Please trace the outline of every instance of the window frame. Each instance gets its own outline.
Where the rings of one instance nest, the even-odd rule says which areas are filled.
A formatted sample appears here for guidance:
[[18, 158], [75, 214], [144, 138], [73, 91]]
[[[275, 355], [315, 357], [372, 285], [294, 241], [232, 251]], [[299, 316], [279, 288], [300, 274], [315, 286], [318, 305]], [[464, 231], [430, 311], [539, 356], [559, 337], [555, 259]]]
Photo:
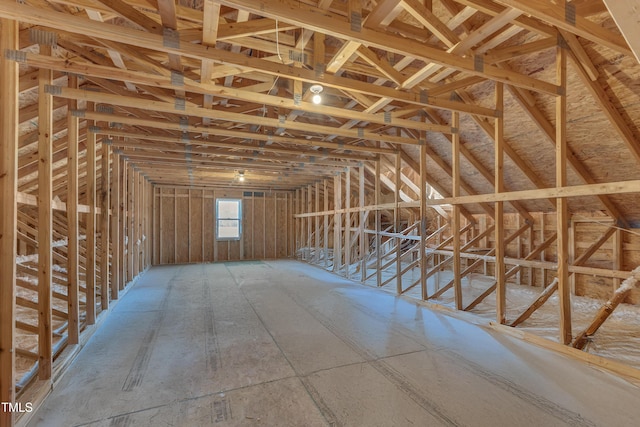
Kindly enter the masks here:
[[[237, 241], [241, 240], [242, 236], [242, 199], [238, 198], [216, 198], [215, 221], [215, 236], [217, 241]], [[237, 202], [238, 206], [238, 218], [222, 218], [219, 216], [220, 202]], [[220, 230], [220, 221], [238, 221], [238, 232], [237, 237], [220, 237], [219, 228]]]

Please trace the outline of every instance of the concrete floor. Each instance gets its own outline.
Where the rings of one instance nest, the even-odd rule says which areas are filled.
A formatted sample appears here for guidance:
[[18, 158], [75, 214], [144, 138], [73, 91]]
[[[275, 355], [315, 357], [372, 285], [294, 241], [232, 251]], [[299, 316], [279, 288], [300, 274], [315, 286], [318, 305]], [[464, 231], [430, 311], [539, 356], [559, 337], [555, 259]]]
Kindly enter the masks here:
[[636, 426], [640, 418], [640, 389], [621, 379], [549, 351], [442, 314], [381, 291], [344, 280], [315, 267], [293, 261], [274, 261], [154, 267], [129, 291], [87, 345], [32, 420], [30, 426], [254, 426], [348, 426]]

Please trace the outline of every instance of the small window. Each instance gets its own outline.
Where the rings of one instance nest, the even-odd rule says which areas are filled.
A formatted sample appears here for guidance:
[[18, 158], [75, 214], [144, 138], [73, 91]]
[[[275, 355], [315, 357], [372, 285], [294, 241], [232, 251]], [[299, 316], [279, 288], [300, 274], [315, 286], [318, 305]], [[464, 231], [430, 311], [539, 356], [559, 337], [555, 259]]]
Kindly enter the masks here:
[[216, 202], [216, 238], [219, 240], [239, 240], [241, 235], [241, 200], [235, 199], [218, 199]]

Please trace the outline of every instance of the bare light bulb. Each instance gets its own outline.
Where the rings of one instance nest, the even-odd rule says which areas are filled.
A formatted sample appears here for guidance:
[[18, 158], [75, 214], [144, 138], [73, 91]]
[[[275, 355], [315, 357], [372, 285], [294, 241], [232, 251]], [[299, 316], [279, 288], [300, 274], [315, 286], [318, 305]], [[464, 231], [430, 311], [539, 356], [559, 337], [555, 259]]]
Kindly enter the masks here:
[[318, 94], [314, 94], [312, 98], [312, 102], [317, 105], [318, 104], [320, 104], [322, 100], [321, 96]]
[[246, 181], [245, 180], [245, 179], [244, 175], [240, 175], [239, 177], [239, 181], [242, 182]]

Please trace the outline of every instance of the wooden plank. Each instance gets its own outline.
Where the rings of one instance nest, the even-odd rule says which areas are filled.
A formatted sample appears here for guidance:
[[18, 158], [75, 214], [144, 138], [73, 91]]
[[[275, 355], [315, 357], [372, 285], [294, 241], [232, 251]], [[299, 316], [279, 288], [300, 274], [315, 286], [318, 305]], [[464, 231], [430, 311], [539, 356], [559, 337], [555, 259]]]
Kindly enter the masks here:
[[[51, 379], [52, 369], [52, 318], [51, 314], [52, 292], [52, 232], [53, 228], [52, 217], [52, 179], [53, 97], [45, 92], [45, 86], [51, 84], [53, 78], [52, 71], [40, 68], [38, 78], [39, 83], [38, 92], [38, 100], [39, 106], [38, 119], [38, 262], [38, 377], [41, 381]], [[44, 55], [51, 55], [51, 46], [40, 45], [40, 53]]]
[[[399, 153], [395, 155], [395, 166], [394, 171], [395, 175], [394, 190], [394, 207], [393, 211], [394, 221], [394, 233], [401, 233], [401, 214], [399, 206], [399, 203], [401, 199], [401, 155]], [[396, 291], [398, 295], [402, 294], [402, 251], [401, 249], [402, 241], [400, 237], [396, 237], [396, 245], [397, 249], [395, 258], [396, 268]]]
[[334, 207], [337, 211], [334, 215], [334, 226], [333, 269], [334, 272], [339, 273], [342, 266], [342, 215], [338, 210], [342, 208], [342, 192], [341, 175], [337, 174], [334, 178]]
[[[78, 208], [78, 168], [79, 134], [79, 119], [68, 112], [68, 119], [67, 178], [67, 218], [68, 234], [67, 255], [68, 263], [67, 267], [68, 301], [68, 339], [70, 345], [79, 344], [79, 275], [80, 271], [79, 256], [79, 231]], [[69, 87], [78, 88], [77, 76], [69, 76]], [[69, 100], [69, 111], [77, 109], [77, 101]]]
[[121, 255], [119, 243], [120, 241], [120, 211], [119, 207], [120, 193], [120, 160], [118, 155], [115, 153], [113, 154], [110, 192], [111, 218], [110, 230], [111, 234], [111, 266], [110, 299], [115, 300], [119, 299], [119, 294], [121, 278], [120, 273], [120, 263]]
[[[560, 342], [567, 345], [572, 341], [571, 318], [571, 308], [569, 274], [568, 245], [568, 230], [570, 222], [566, 198], [559, 198], [556, 203], [557, 227], [557, 262], [558, 268], [557, 275], [559, 282], [558, 286], [560, 318], [559, 324], [560, 334]], [[559, 45], [556, 49], [556, 78], [558, 83], [564, 90], [561, 96], [557, 96], [555, 108], [556, 120], [556, 187], [564, 187], [567, 183], [567, 142], [566, 91], [567, 83], [566, 62], [567, 54], [565, 49]]]
[[[15, 402], [15, 333], [14, 329], [15, 315], [15, 298], [17, 239], [17, 203], [18, 115], [19, 107], [18, 98], [19, 76], [18, 64], [2, 54], [0, 58], [0, 103], [2, 107], [0, 114], [0, 198], [4, 204], [0, 212], [0, 291], [0, 402]], [[18, 22], [0, 18], [0, 52], [18, 49]], [[14, 414], [10, 411], [0, 411], [0, 425], [13, 426]]]
[[118, 205], [120, 212], [120, 221], [118, 225], [120, 228], [119, 254], [120, 258], [120, 282], [119, 284], [120, 290], [124, 290], [128, 282], [127, 271], [128, 258], [126, 253], [127, 249], [127, 245], [126, 241], [128, 237], [127, 233], [128, 215], [127, 181], [128, 169], [129, 164], [126, 160], [125, 156], [120, 156], [120, 182], [120, 194]]
[[128, 163], [127, 174], [127, 189], [125, 194], [127, 195], [126, 226], [127, 237], [126, 241], [127, 263], [126, 276], [128, 282], [133, 280], [134, 276], [134, 247], [136, 235], [135, 232], [135, 219], [138, 214], [135, 205], [135, 199], [137, 194], [136, 183], [136, 179], [137, 173], [131, 163]]
[[614, 292], [612, 297], [607, 302], [603, 304], [590, 324], [587, 328], [577, 335], [576, 339], [573, 341], [572, 346], [578, 349], [583, 349], [587, 344], [591, 336], [593, 336], [606, 320], [617, 307], [622, 302], [632, 289], [636, 288], [637, 284], [640, 279], [640, 267], [638, 267], [632, 271], [630, 277], [626, 279], [618, 289]]
[[[316, 265], [319, 261], [320, 251], [320, 217], [316, 216], [314, 219], [314, 231], [315, 239], [314, 262]], [[315, 185], [315, 190], [314, 211], [316, 212], [320, 210], [320, 181], [317, 181]]]
[[[86, 217], [86, 228], [85, 232], [86, 238], [85, 260], [86, 306], [86, 321], [89, 326], [95, 324], [96, 318], [96, 210], [96, 133], [88, 131], [86, 135], [86, 176], [85, 180], [86, 184], [86, 201], [89, 208], [89, 212]], [[91, 126], [95, 124], [93, 121], [87, 121], [87, 126]], [[88, 105], [87, 108], [93, 111], [93, 105]]]
[[[454, 298], [456, 309], [463, 310], [463, 301], [461, 277], [461, 261], [460, 257], [461, 247], [461, 223], [459, 206], [455, 205], [452, 211], [451, 225], [453, 236], [453, 274]], [[451, 142], [452, 144], [452, 194], [455, 198], [460, 195], [461, 188], [460, 167], [460, 119], [458, 113], [452, 113], [452, 127], [459, 129], [452, 136]]]
[[542, 0], [530, 0], [526, 2], [518, 0], [498, 0], [499, 3], [511, 7], [531, 16], [540, 19], [545, 22], [598, 44], [603, 45], [618, 52], [628, 55], [633, 55], [623, 37], [579, 15], [573, 14], [575, 23], [567, 19], [567, 5], [564, 3], [555, 4]]
[[[381, 49], [434, 62], [476, 75], [485, 75], [496, 80], [528, 89], [556, 95], [556, 86], [518, 73], [505, 71], [492, 66], [485, 66], [483, 71], [476, 71], [472, 59], [459, 57], [436, 48], [429, 47], [420, 42], [364, 28], [359, 32], [353, 31], [347, 23], [330, 13], [320, 15], [314, 12], [313, 8], [305, 8], [290, 0], [271, 4], [267, 10], [258, 0], [223, 0], [221, 4], [240, 8], [269, 18], [282, 20], [303, 27], [339, 38], [357, 42]], [[2, 0], [3, 6], [0, 15], [9, 19], [23, 19], [28, 16], [30, 22], [39, 25], [58, 27], [64, 26], [65, 30], [93, 37], [110, 39], [118, 41], [122, 40], [131, 45], [177, 54], [198, 59], [214, 57], [218, 60], [226, 62], [242, 64], [246, 67], [251, 67], [277, 75], [286, 71], [280, 65], [255, 58], [248, 58], [244, 55], [218, 50], [213, 52], [202, 46], [189, 43], [181, 43], [179, 47], [164, 45], [162, 36], [122, 27], [113, 28], [113, 25], [93, 22], [67, 14], [20, 5], [13, 5], [9, 0]], [[318, 81], [311, 69], [308, 77], [296, 70], [297, 79], [312, 81]], [[290, 14], [291, 8], [295, 8], [296, 14]], [[234, 55], [242, 56], [242, 61]]]
[[[323, 215], [323, 231], [324, 235], [323, 242], [323, 249], [324, 267], [328, 269], [329, 255], [329, 215]], [[324, 210], [327, 211], [329, 210], [329, 183], [328, 179], [323, 179], [323, 202]]]
[[[366, 215], [364, 210], [360, 211], [358, 224], [359, 242], [359, 248], [360, 266], [361, 274], [360, 281], [365, 283], [366, 277], [366, 262], [369, 252], [367, 237], [364, 231], [365, 227]], [[359, 180], [358, 193], [359, 207], [365, 207], [365, 170], [364, 165], [358, 168]]]
[[[499, 201], [495, 203], [495, 246], [496, 260], [495, 264], [496, 292], [496, 321], [503, 325], [506, 321], [506, 289], [505, 264], [504, 259], [506, 252], [504, 225], [504, 209], [503, 202]], [[504, 120], [502, 116], [495, 119], [494, 154], [495, 168], [494, 185], [495, 193], [500, 193], [504, 191]], [[504, 89], [502, 83], [496, 82], [495, 87], [495, 99], [496, 109], [504, 112], [503, 94]]]
[[[624, 246], [624, 240], [622, 230], [616, 227], [613, 239], [613, 263], [612, 268], [615, 270], [622, 270], [623, 266]], [[621, 282], [619, 278], [614, 278], [612, 282], [614, 291], [619, 287]]]
[[[376, 241], [376, 261], [375, 265], [376, 273], [376, 286], [380, 288], [382, 281], [382, 271], [381, 267], [382, 255], [381, 247], [382, 243], [381, 234], [382, 228], [381, 224], [382, 220], [380, 210], [375, 210], [375, 229], [376, 233], [375, 237]], [[380, 203], [381, 195], [381, 161], [377, 160], [375, 163], [375, 196], [374, 200], [376, 205]], [[379, 147], [379, 142], [375, 144]]]
[[101, 310], [104, 311], [108, 309], [109, 305], [109, 288], [110, 280], [109, 257], [111, 253], [109, 236], [110, 232], [109, 224], [110, 220], [109, 212], [110, 200], [110, 147], [103, 138], [101, 149], [101, 187], [100, 200], [101, 214], [100, 219], [101, 241], [101, 261], [100, 265], [101, 281]]
[[[352, 250], [351, 245], [352, 241], [351, 239], [352, 235], [351, 224], [352, 224], [351, 217], [351, 213], [347, 213], [344, 217], [345, 222], [344, 227], [344, 247], [345, 275], [349, 280], [351, 276], [351, 258]], [[345, 201], [345, 208], [350, 210], [351, 204], [351, 168], [347, 166], [345, 174], [345, 193], [344, 197]]]
[[[420, 192], [419, 196], [420, 204], [420, 245], [419, 249], [420, 271], [420, 277], [421, 299], [426, 301], [428, 298], [427, 281], [426, 276], [428, 268], [428, 258], [426, 253], [427, 229], [428, 225], [427, 220], [427, 206], [426, 202], [427, 194], [427, 186], [428, 186], [426, 178], [427, 170], [426, 155], [426, 135], [421, 135], [424, 139], [420, 147], [420, 157], [419, 161], [420, 167]], [[455, 170], [459, 172], [459, 163]]]
[[603, 1], [617, 25], [633, 53], [637, 61], [640, 62], [640, 35], [638, 15], [640, 8], [640, 0], [617, 1], [611, 0], [603, 0]]
[[551, 284], [545, 288], [543, 290], [537, 298], [509, 325], [514, 327], [525, 321], [527, 319], [540, 307], [550, 298], [557, 289], [558, 285], [558, 279], [555, 277]]

